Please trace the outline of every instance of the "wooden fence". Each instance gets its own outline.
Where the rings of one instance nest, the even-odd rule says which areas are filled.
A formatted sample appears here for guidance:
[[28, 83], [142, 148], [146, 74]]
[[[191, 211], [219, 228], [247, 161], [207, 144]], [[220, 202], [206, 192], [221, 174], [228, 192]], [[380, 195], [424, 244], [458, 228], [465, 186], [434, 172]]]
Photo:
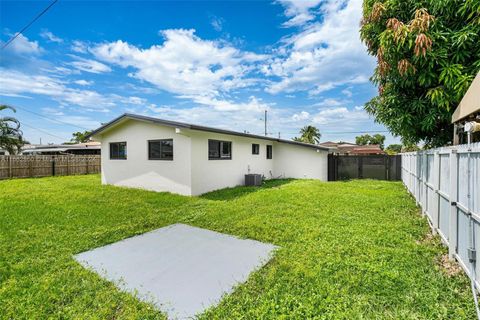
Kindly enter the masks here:
[[101, 155], [12, 155], [10, 156], [0, 156], [0, 179], [38, 177], [52, 176], [73, 175], [99, 173], [101, 169]]
[[462, 145], [402, 154], [402, 178], [403, 182], [422, 209], [422, 213], [426, 215], [434, 232], [438, 233], [443, 241], [449, 248], [449, 256], [456, 259], [467, 274], [473, 281], [478, 289], [480, 289], [480, 265], [477, 261], [477, 254], [480, 244], [480, 142], [469, 145]]

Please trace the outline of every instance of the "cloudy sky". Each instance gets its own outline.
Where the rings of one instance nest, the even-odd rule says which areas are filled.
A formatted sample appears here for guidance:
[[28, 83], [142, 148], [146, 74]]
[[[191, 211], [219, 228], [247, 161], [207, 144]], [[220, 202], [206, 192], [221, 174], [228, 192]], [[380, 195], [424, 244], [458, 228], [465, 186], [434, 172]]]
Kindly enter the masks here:
[[[0, 53], [0, 103], [17, 107], [17, 117], [22, 123], [25, 136], [31, 143], [68, 141], [74, 131], [93, 129], [125, 112], [149, 115], [161, 118], [254, 133], [263, 134], [263, 113], [268, 109], [268, 133], [290, 139], [305, 125], [313, 125], [321, 129], [322, 141], [333, 140], [353, 141], [358, 132], [381, 133], [387, 135], [387, 144], [398, 141], [364, 112], [363, 104], [376, 94], [376, 89], [369, 81], [375, 62], [367, 53], [359, 38], [358, 30], [361, 13], [361, 0], [326, 0], [294, 1], [207, 1], [90, 2], [60, 1]], [[50, 3], [43, 1], [2, 1], [0, 10], [1, 46]]]

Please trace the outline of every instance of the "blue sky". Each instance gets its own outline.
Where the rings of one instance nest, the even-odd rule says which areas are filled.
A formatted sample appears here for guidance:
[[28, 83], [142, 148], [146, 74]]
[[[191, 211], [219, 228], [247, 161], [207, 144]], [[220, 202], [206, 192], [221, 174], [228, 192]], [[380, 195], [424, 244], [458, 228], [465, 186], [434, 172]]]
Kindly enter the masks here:
[[[358, 34], [362, 0], [260, 1], [215, 1], [209, 2], [193, 1], [81, 2], [60, 0], [44, 15], [0, 53], [0, 103], [17, 107], [17, 118], [22, 122], [25, 136], [31, 143], [68, 141], [74, 131], [93, 129], [123, 113], [128, 112], [258, 134], [263, 134], [263, 112], [268, 109], [268, 130], [270, 135], [292, 138], [304, 125], [313, 125], [321, 129], [322, 141], [333, 140], [353, 141], [358, 131], [378, 132], [386, 130], [365, 113], [362, 106], [377, 93], [369, 79], [373, 72], [375, 60], [367, 54]], [[50, 3], [46, 1], [1, 1], [0, 21], [2, 45]], [[387, 144], [399, 141], [386, 132]]]

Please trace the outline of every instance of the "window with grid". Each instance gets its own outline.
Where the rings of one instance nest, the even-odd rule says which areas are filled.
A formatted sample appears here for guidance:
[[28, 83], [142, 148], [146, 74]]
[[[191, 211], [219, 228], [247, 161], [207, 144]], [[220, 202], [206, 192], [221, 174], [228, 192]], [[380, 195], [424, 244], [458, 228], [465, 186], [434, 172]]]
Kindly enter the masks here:
[[149, 160], [173, 160], [173, 139], [160, 139], [158, 140], [149, 140], [148, 143], [148, 154]]

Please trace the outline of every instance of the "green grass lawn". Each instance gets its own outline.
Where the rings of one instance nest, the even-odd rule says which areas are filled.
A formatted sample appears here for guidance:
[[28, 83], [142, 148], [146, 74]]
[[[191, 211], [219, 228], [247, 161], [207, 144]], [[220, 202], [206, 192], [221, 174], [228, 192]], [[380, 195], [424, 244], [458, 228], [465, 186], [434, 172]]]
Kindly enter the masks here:
[[446, 252], [437, 239], [428, 237], [429, 227], [400, 183], [370, 180], [328, 183], [309, 180], [272, 180], [260, 189], [242, 187], [218, 191], [199, 197], [188, 197], [101, 185], [98, 175], [0, 181], [0, 317], [15, 319], [165, 319], [164, 315], [148, 304], [140, 302], [130, 295], [119, 291], [115, 286], [83, 268], [73, 260], [71, 255], [178, 222], [274, 244], [280, 247], [273, 259], [216, 307], [199, 316], [205, 319], [472, 319], [475, 315], [467, 278], [462, 274], [449, 276], [439, 264], [440, 257]]

